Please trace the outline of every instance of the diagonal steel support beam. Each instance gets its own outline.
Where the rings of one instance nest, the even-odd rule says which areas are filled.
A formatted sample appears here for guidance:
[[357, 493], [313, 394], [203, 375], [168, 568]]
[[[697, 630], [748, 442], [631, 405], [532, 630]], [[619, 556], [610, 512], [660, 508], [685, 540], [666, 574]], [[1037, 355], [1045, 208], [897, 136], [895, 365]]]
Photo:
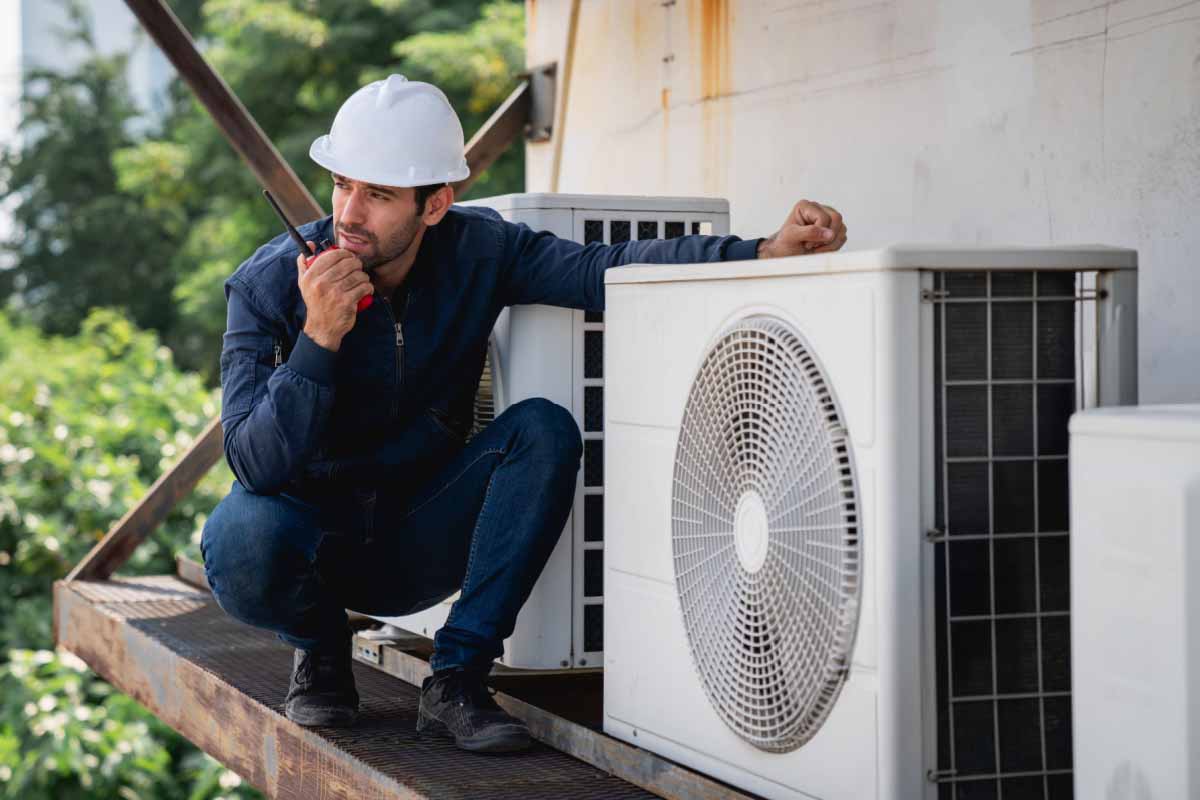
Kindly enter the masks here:
[[210, 422], [177, 464], [166, 471], [152, 486], [143, 498], [122, 517], [113, 527], [72, 570], [66, 580], [102, 580], [107, 578], [126, 561], [141, 542], [160, 525], [177, 503], [184, 499], [223, 455], [222, 428], [218, 417]]
[[466, 146], [466, 155], [470, 172], [467, 178], [452, 185], [456, 197], [462, 197], [478, 178], [507, 148], [510, 143], [524, 130], [531, 108], [531, 83], [527, 80], [521, 82], [518, 86], [484, 124]]
[[187, 31], [163, 0], [126, 0], [127, 5], [210, 114], [224, 135], [253, 172], [260, 183], [274, 194], [290, 218], [298, 222], [317, 219], [325, 213], [231, 89], [201, 55]]
[[[127, 4], [213, 118], [219, 128], [265, 188], [271, 190], [292, 220], [313, 220], [325, 213], [234, 93], [199, 52], [192, 38], [163, 0], [125, 0]], [[222, 430], [219, 419], [213, 419], [185, 454], [70, 572], [66, 580], [104, 580], [112, 575], [222, 456]], [[471, 177], [453, 187], [459, 196], [528, 128], [531, 139], [548, 138], [553, 115], [554, 69], [552, 64], [534, 69], [468, 143], [465, 155], [471, 170]]]

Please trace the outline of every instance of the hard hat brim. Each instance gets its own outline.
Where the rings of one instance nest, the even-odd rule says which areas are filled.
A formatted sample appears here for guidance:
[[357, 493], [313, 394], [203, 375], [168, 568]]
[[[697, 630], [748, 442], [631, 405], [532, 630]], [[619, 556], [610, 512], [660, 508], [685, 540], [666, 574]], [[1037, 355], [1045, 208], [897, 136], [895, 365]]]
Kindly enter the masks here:
[[411, 187], [445, 183], [453, 183], [466, 179], [471, 173], [464, 157], [456, 168], [447, 172], [435, 173], [414, 167], [398, 171], [385, 171], [371, 165], [347, 163], [336, 158], [332, 152], [332, 143], [329, 135], [322, 135], [312, 142], [309, 153], [310, 158], [317, 164], [334, 173], [350, 179], [378, 185], [398, 187]]

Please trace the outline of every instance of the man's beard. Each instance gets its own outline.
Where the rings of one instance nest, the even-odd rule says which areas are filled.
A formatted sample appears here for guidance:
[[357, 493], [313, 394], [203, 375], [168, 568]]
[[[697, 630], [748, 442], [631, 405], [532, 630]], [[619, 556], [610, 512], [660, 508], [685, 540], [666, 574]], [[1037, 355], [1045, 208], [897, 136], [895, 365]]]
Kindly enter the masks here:
[[338, 233], [344, 232], [350, 235], [368, 240], [372, 247], [368, 252], [359, 255], [365, 271], [369, 272], [403, 255], [413, 243], [421, 221], [415, 214], [407, 223], [392, 232], [381, 242], [377, 236], [364, 229], [348, 226], [338, 226]]

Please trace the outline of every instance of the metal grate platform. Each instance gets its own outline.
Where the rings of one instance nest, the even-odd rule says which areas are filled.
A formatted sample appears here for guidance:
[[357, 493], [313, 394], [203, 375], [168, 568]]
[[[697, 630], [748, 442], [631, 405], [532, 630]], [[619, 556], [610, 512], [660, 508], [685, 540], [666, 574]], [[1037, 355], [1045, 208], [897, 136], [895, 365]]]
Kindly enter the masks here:
[[304, 729], [285, 719], [282, 711], [291, 665], [291, 651], [270, 634], [235, 623], [218, 608], [210, 595], [168, 575], [97, 583], [59, 582], [55, 587], [55, 620], [58, 642], [85, 660], [95, 671], [270, 796], [292, 798], [483, 798], [650, 798], [655, 796], [539, 742], [531, 753], [515, 757], [490, 757], [458, 751], [448, 739], [419, 736], [415, 731], [417, 691], [412, 685], [356, 662], [355, 673], [362, 700], [360, 722], [351, 729]]

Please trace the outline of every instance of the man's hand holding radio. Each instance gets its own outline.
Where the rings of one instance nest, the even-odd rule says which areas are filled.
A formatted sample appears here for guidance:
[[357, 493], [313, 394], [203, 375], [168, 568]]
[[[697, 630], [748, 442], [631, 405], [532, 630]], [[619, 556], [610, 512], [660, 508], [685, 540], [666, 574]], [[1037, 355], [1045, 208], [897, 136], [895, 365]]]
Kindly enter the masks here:
[[[356, 323], [359, 299], [373, 294], [374, 288], [358, 257], [348, 250], [335, 248], [323, 252], [315, 257], [301, 253], [297, 258], [299, 288], [307, 310], [304, 332], [317, 344], [326, 350], [337, 351], [343, 338]], [[309, 242], [310, 251], [316, 247]]]

